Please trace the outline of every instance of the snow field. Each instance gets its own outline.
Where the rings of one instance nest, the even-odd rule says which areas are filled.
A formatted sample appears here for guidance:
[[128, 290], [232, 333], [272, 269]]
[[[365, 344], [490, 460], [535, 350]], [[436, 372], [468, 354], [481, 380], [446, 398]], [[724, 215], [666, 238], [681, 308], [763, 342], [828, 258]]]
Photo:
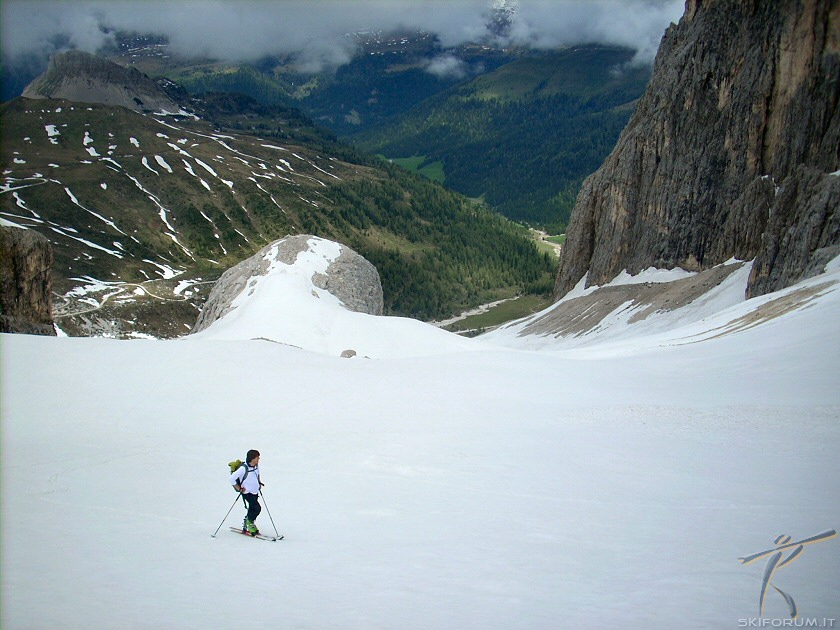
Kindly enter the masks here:
[[[331, 296], [313, 297], [309, 277], [337, 254], [317, 241], [291, 270], [280, 264], [242, 295], [239, 307], [200, 335], [173, 342], [2, 336], [3, 515], [28, 521], [52, 535], [33, 537], [22, 528], [5, 527], [2, 534], [2, 627], [226, 628], [241, 624], [243, 608], [259, 611], [260, 624], [277, 628], [726, 628], [757, 616], [763, 562], [741, 567], [738, 557], [771, 548], [780, 533], [799, 539], [840, 527], [840, 390], [837, 386], [840, 347], [835, 338], [840, 296], [835, 283], [806, 305], [755, 327], [711, 334], [772, 297], [734, 305], [682, 328], [590, 347], [534, 352], [458, 338], [420, 323], [366, 316], [345, 320]], [[772, 581], [795, 598], [803, 618], [839, 618], [840, 544], [836, 538], [805, 548], [802, 558], [778, 571]], [[210, 537], [236, 498], [228, 487], [226, 462], [259, 448], [266, 506], [285, 540], [274, 544], [227, 533], [245, 512], [237, 502], [215, 539]], [[381, 359], [331, 357], [329, 336], [374, 348], [381, 339]], [[769, 593], [764, 616], [784, 622], [788, 612], [781, 596]], [[285, 323], [297, 307], [298, 348], [291, 347]], [[258, 520], [261, 530], [274, 533], [266, 508]], [[268, 315], [283, 302], [292, 309], [273, 319]], [[838, 273], [832, 272], [804, 283], [825, 283]]]
[[[56, 536], [33, 539], [17, 528], [3, 528], [3, 627], [152, 627], [172, 623], [189, 628], [228, 628], [241, 618], [241, 601], [249, 601], [269, 627], [531, 627], [720, 627], [755, 612], [761, 568], [740, 567], [736, 557], [764, 549], [777, 534], [812, 535], [838, 522], [838, 406], [807, 404], [815, 388], [804, 387], [785, 404], [758, 401], [734, 379], [720, 380], [720, 363], [701, 373], [668, 352], [647, 363], [569, 362], [546, 354], [493, 351], [386, 361], [346, 361], [265, 342], [125, 342], [2, 336], [4, 361], [24, 368], [3, 371], [4, 425], [3, 514], [24, 514]], [[233, 536], [223, 528], [239, 523], [244, 511], [238, 504], [216, 539], [209, 538], [236, 496], [227, 487], [226, 462], [259, 447], [268, 509], [286, 541], [267, 543]], [[831, 540], [810, 550], [784, 575], [784, 584], [809, 614], [831, 615], [837, 609], [838, 551]], [[752, 388], [777, 386], [760, 372]], [[676, 393], [690, 376], [694, 398]], [[670, 354], [670, 378], [655, 369]], [[717, 388], [719, 399], [705, 403], [702, 392]], [[273, 531], [265, 509], [258, 522], [263, 530]], [[45, 367], [25, 360], [35, 355], [50, 358]], [[34, 473], [27, 454], [37, 452]]]

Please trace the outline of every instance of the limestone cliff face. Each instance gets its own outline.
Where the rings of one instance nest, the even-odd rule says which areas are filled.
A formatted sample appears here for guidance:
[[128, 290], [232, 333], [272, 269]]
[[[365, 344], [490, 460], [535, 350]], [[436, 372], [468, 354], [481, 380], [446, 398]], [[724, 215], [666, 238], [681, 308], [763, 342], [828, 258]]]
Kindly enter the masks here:
[[838, 207], [840, 151], [840, 4], [835, 0], [803, 0], [776, 2], [757, 0], [688, 0], [684, 17], [664, 34], [648, 88], [615, 148], [600, 169], [585, 181], [573, 212], [555, 286], [555, 299], [563, 296], [588, 272], [587, 285], [607, 283], [624, 269], [635, 274], [649, 266], [702, 271], [734, 257], [745, 260], [755, 259], [748, 296], [774, 291], [797, 281], [840, 242]]
[[0, 332], [48, 335], [56, 335], [52, 320], [51, 295], [51, 274], [53, 259], [52, 248], [46, 238], [31, 230], [0, 226]]
[[64, 99], [77, 102], [96, 103], [112, 106], [122, 106], [139, 112], [162, 111], [177, 113], [181, 108], [152, 79], [133, 68], [126, 68], [94, 55], [80, 51], [69, 51], [54, 56], [50, 61], [47, 71], [27, 86], [21, 96], [34, 99]]

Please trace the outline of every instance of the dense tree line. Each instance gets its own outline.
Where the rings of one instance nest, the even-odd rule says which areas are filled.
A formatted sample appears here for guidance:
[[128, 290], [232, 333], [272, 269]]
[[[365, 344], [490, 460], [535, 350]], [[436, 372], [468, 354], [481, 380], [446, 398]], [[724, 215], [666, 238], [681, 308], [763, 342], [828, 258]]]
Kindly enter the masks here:
[[325, 194], [333, 203], [332, 224], [352, 228], [341, 230], [353, 235], [350, 245], [374, 264], [380, 273], [388, 313], [408, 315], [422, 319], [442, 318], [460, 310], [498, 297], [501, 288], [544, 294], [550, 292], [556, 265], [547, 254], [539, 253], [534, 243], [522, 229], [500, 215], [436, 185], [394, 167], [385, 167], [391, 177], [377, 181], [370, 180], [348, 181], [332, 187]]
[[173, 74], [174, 80], [191, 94], [216, 93], [232, 93], [246, 95], [251, 97], [260, 103], [268, 105], [285, 104], [291, 103], [291, 99], [284, 86], [270, 76], [251, 66], [243, 65], [234, 69], [216, 72], [198, 72], [180, 75]]

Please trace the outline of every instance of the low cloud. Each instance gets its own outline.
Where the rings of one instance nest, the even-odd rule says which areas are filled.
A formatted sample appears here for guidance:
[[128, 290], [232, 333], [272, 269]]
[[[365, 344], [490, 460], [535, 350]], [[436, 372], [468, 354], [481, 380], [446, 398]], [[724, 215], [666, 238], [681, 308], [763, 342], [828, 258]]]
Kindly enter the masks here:
[[441, 79], [461, 79], [467, 76], [468, 72], [468, 66], [464, 61], [451, 54], [443, 54], [429, 60], [425, 66], [425, 70], [429, 73]]
[[511, 28], [510, 37], [511, 43], [538, 48], [551, 48], [559, 46], [586, 43], [600, 43], [623, 46], [637, 51], [634, 60], [638, 64], [652, 63], [664, 31], [671, 23], [679, 20], [684, 10], [684, 0], [664, 0], [660, 2], [629, 0], [625, 2], [560, 2], [550, 3], [554, 10], [548, 10], [548, 3], [523, 3]]
[[[0, 39], [4, 66], [45, 58], [57, 51], [74, 48], [94, 52], [112, 41], [115, 30], [166, 35], [174, 53], [187, 57], [200, 56], [234, 62], [253, 60], [269, 55], [294, 55], [301, 67], [311, 71], [347, 63], [354, 53], [354, 39], [347, 34], [364, 30], [421, 29], [436, 34], [445, 48], [469, 41], [498, 41], [499, 35], [487, 28], [492, 4], [491, 0], [274, 0], [106, 0], [65, 2], [57, 0], [3, 0], [0, 4]], [[683, 14], [683, 0], [551, 0], [518, 0], [516, 13], [503, 36], [504, 43], [541, 48], [590, 42], [621, 45], [636, 49], [638, 63], [651, 62], [665, 28]], [[467, 70], [452, 57], [444, 56], [430, 63], [428, 71], [450, 76]]]

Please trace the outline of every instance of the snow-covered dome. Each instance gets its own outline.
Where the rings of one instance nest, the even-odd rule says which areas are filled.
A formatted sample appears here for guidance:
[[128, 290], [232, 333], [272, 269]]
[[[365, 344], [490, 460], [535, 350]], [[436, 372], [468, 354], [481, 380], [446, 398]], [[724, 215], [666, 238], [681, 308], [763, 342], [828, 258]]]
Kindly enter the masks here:
[[378, 273], [371, 263], [346, 246], [319, 237], [305, 235], [284, 238], [271, 244], [252, 257], [230, 269], [218, 279], [190, 337], [225, 339], [264, 339], [336, 356], [388, 357], [428, 355], [474, 347], [472, 341], [412, 319], [396, 317], [382, 317], [383, 297]]

